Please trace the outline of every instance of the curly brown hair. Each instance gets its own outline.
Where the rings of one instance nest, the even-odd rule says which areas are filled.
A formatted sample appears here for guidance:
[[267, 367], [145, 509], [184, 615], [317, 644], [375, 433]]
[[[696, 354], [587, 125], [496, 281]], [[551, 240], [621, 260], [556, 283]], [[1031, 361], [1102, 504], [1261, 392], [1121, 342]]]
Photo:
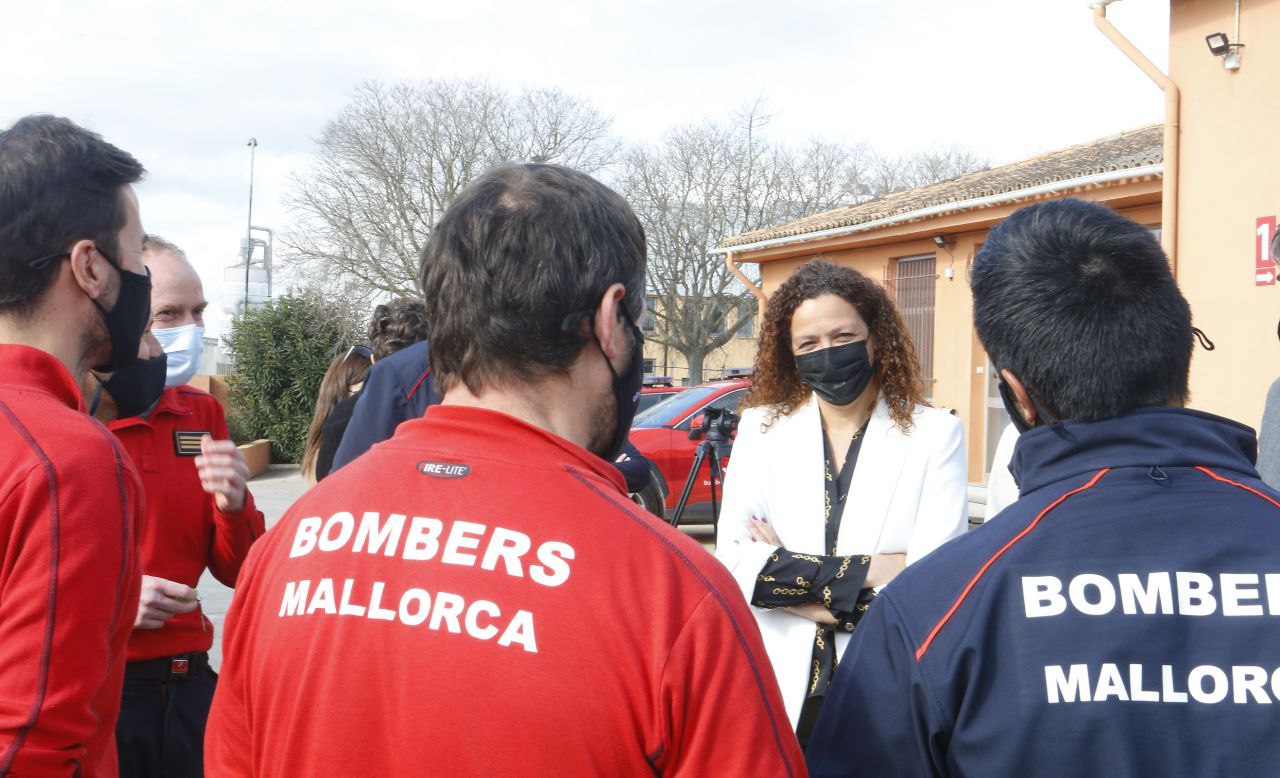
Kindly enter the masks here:
[[913, 408], [925, 404], [923, 386], [915, 347], [902, 319], [882, 286], [856, 270], [821, 259], [814, 259], [802, 266], [770, 297], [761, 329], [752, 387], [744, 402], [744, 407], [774, 406], [774, 412], [768, 423], [791, 413], [808, 400], [812, 391], [800, 378], [791, 347], [791, 321], [796, 310], [803, 302], [828, 294], [837, 295], [853, 305], [867, 326], [874, 353], [874, 376], [895, 424], [905, 433], [911, 429]]
[[388, 303], [378, 305], [374, 310], [368, 330], [368, 337], [374, 359], [382, 359], [420, 341], [428, 339], [425, 304], [421, 299], [413, 297], [401, 297], [392, 300]]

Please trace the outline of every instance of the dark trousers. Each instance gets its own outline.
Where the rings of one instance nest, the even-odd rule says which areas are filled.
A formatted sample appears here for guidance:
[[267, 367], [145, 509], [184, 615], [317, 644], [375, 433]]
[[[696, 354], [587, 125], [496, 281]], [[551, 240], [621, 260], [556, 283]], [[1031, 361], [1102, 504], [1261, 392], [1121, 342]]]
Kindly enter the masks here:
[[121, 710], [116, 731], [120, 778], [203, 778], [203, 743], [205, 727], [218, 676], [207, 667], [207, 655], [191, 655], [189, 675], [183, 676], [163, 671], [169, 660], [128, 664], [126, 669]]

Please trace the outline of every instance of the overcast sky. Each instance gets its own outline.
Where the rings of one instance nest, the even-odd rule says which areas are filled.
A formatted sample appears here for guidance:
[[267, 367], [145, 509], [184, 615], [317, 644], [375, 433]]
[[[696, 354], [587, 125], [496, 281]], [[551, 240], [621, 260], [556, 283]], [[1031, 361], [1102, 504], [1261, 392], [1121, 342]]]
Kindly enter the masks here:
[[[854, 0], [650, 0], [623, 4], [606, 0], [499, 1], [373, 0], [349, 4], [327, 0], [232, 0], [199, 4], [177, 0], [121, 0], [115, 3], [10, 0], [0, 31], [0, 127], [34, 111], [67, 115], [139, 157], [150, 173], [140, 190], [144, 227], [184, 246], [201, 271], [212, 307], [211, 330], [219, 331], [223, 266], [234, 262], [247, 217], [249, 136], [259, 139], [253, 222], [282, 231], [291, 224], [284, 201], [291, 172], [303, 169], [324, 123], [342, 107], [352, 85], [368, 78], [386, 81], [439, 77], [485, 77], [508, 87], [554, 86], [593, 102], [614, 119], [614, 133], [627, 140], [655, 140], [670, 126], [720, 117], [759, 95], [768, 101], [771, 137], [800, 143], [815, 135], [831, 140], [864, 141], [894, 154], [951, 142], [969, 146], [1002, 163], [1161, 120], [1163, 96], [1095, 29], [1085, 0], [920, 0], [909, 2]], [[1167, 62], [1168, 4], [1165, 0], [1126, 0], [1110, 7], [1112, 21], [1163, 68]]]

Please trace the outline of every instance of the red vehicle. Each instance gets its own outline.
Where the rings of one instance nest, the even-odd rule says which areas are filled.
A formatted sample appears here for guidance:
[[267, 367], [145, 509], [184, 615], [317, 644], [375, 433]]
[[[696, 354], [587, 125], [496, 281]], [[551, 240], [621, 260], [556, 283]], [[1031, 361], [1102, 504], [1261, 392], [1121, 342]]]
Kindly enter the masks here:
[[[667, 398], [636, 417], [628, 439], [651, 461], [655, 469], [655, 479], [661, 488], [664, 511], [656, 514], [671, 517], [676, 509], [680, 494], [691, 468], [699, 440], [690, 440], [689, 433], [702, 419], [707, 408], [720, 408], [736, 413], [751, 383], [746, 378], [714, 381], [688, 389]], [[710, 470], [704, 465], [694, 484], [682, 523], [710, 523], [712, 519], [710, 500]], [[727, 467], [732, 446], [722, 447], [722, 466]], [[717, 499], [721, 498], [722, 485], [717, 481]]]
[[675, 394], [685, 391], [686, 387], [675, 386], [671, 378], [667, 377], [653, 377], [644, 379], [644, 385], [642, 389], [639, 404], [637, 410], [637, 418], [655, 405]]

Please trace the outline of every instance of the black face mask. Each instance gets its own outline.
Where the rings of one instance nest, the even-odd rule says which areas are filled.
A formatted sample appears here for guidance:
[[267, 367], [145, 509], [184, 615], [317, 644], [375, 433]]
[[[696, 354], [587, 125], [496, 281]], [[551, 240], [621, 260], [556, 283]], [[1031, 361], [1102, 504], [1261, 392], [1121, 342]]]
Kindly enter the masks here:
[[1021, 414], [1019, 410], [1015, 399], [1007, 384], [1002, 379], [998, 383], [998, 388], [1004, 407], [1010, 418], [1012, 423], [1017, 431], [1021, 434], [1026, 432], [1033, 428], [1033, 425], [1029, 424]]
[[[130, 364], [116, 371], [99, 387], [111, 395], [117, 407], [118, 418], [128, 418], [143, 415], [153, 407], [164, 390], [167, 371], [167, 356], [163, 352], [160, 356], [148, 359], [136, 359]], [[96, 409], [100, 398], [96, 395], [90, 409], [91, 415]]]
[[1033, 425], [1027, 422], [1018, 409], [1016, 399], [1008, 385], [1002, 380], [998, 380], [998, 389], [1004, 406], [1011, 419], [1011, 423], [1020, 434], [1024, 433], [1041, 423], [1055, 423], [1056, 421], [1031, 394], [1030, 388], [1026, 390], [1037, 413], [1037, 424]]
[[796, 356], [795, 361], [801, 380], [825, 401], [835, 406], [845, 406], [856, 400], [866, 388], [874, 374], [867, 350], [867, 340], [857, 341]]
[[110, 311], [106, 311], [96, 299], [92, 301], [100, 312], [109, 335], [111, 354], [107, 362], [93, 366], [96, 371], [114, 373], [136, 361], [140, 342], [150, 317], [151, 305], [151, 283], [150, 270], [144, 275], [129, 272], [104, 253], [103, 255], [120, 274], [121, 282], [116, 302]]
[[613, 462], [621, 455], [639, 404], [640, 391], [643, 383], [643, 334], [623, 307], [622, 312], [630, 326], [632, 338], [630, 358], [627, 366], [621, 374], [615, 371], [607, 356], [605, 362], [613, 376], [612, 387], [617, 409], [617, 414], [612, 437], [605, 451], [597, 453], [608, 462]]

